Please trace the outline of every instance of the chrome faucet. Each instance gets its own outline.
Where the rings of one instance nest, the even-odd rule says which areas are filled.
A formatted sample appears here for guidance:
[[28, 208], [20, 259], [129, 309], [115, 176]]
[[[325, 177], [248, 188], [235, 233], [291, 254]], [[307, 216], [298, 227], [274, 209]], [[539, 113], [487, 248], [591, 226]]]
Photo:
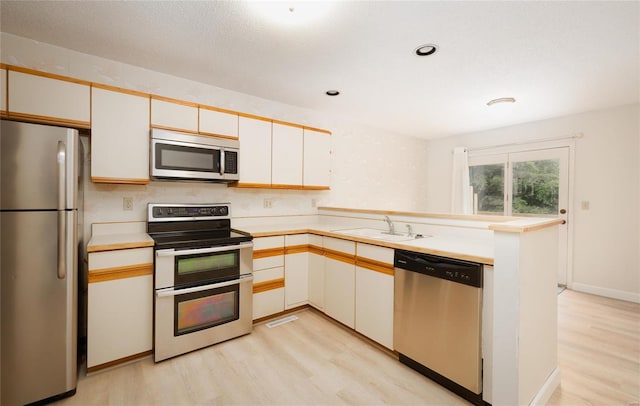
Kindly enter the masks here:
[[395, 234], [394, 229], [394, 225], [393, 223], [388, 216], [384, 216], [384, 220], [388, 223], [389, 229], [389, 234]]
[[411, 224], [406, 224], [407, 230], [407, 234], [410, 238], [413, 235], [412, 228]]

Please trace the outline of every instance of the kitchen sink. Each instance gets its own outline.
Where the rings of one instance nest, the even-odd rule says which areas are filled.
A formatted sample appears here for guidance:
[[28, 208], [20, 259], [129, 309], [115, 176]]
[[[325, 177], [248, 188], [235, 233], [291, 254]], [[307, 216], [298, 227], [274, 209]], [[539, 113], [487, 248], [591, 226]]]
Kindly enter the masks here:
[[331, 231], [335, 233], [367, 238], [377, 240], [393, 242], [397, 242], [413, 240], [416, 237], [405, 234], [391, 234], [387, 231], [378, 229], [368, 228], [353, 228], [355, 229], [333, 230]]

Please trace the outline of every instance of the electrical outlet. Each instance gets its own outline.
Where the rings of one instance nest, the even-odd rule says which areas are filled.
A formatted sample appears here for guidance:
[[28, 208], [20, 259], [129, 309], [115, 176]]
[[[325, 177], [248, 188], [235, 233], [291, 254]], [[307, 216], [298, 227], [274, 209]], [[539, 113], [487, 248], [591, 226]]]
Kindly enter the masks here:
[[265, 198], [263, 203], [263, 207], [266, 208], [272, 208], [272, 200], [268, 198]]
[[123, 197], [123, 210], [129, 211], [133, 210], [133, 198], [131, 197]]
[[317, 200], [314, 198], [312, 198], [311, 201], [311, 207], [314, 207], [314, 209], [317, 205]]

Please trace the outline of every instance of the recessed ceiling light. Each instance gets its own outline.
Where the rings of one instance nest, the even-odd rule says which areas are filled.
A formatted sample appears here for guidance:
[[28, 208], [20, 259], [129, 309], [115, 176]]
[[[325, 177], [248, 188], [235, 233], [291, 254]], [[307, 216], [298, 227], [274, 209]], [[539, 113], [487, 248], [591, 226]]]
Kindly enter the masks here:
[[491, 100], [485, 104], [488, 106], [491, 106], [495, 104], [502, 103], [515, 103], [516, 99], [512, 97], [507, 97], [503, 98], [499, 98]]
[[416, 55], [421, 56], [426, 56], [434, 54], [437, 50], [438, 49], [437, 45], [431, 44], [427, 44], [419, 47], [415, 50]]
[[326, 93], [328, 96], [336, 96], [340, 94], [341, 93], [337, 90], [330, 90], [326, 91]]

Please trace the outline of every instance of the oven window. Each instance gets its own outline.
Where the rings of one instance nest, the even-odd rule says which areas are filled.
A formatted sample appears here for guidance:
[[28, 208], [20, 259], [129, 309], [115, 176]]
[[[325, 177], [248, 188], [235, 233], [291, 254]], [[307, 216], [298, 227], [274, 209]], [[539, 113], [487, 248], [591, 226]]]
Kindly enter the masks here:
[[195, 293], [175, 296], [174, 301], [174, 332], [175, 336], [186, 334], [234, 321], [239, 319], [239, 285], [234, 285]]
[[218, 149], [199, 148], [175, 145], [158, 143], [155, 145], [156, 151], [156, 169], [185, 170], [205, 172], [219, 172], [220, 152]]
[[192, 285], [200, 284], [212, 281], [220, 281], [233, 279], [238, 277], [240, 273], [240, 262], [239, 250], [233, 250], [214, 253], [177, 256], [175, 260], [175, 271], [174, 280], [178, 286], [187, 284]]

